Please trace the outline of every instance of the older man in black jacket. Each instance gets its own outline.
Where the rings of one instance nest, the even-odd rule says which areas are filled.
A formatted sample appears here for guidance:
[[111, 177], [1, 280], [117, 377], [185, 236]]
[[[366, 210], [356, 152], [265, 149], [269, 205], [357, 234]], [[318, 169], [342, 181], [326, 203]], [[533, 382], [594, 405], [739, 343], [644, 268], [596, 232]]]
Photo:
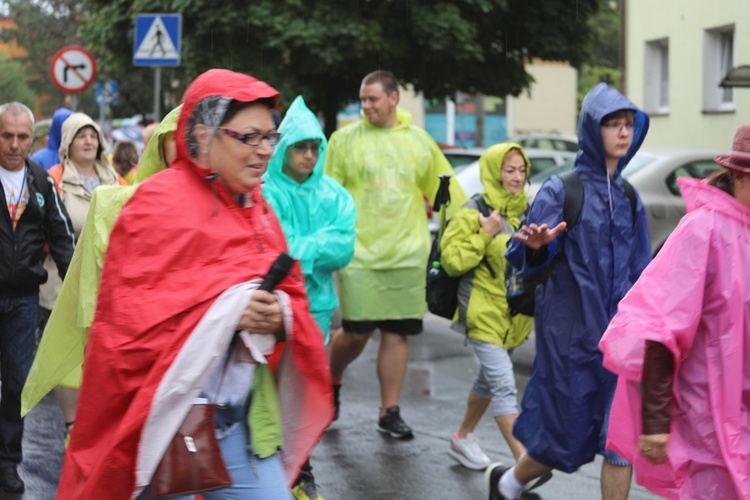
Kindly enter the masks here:
[[65, 275], [74, 249], [75, 239], [71, 223], [52, 180], [43, 168], [26, 158], [33, 139], [34, 117], [28, 107], [16, 102], [0, 105], [0, 191], [4, 202], [0, 210], [0, 488], [9, 492], [22, 492], [26, 488], [16, 468], [22, 459], [23, 420], [20, 415], [21, 393], [34, 356], [39, 287], [48, 279], [43, 266], [46, 244], [57, 265], [61, 278]]

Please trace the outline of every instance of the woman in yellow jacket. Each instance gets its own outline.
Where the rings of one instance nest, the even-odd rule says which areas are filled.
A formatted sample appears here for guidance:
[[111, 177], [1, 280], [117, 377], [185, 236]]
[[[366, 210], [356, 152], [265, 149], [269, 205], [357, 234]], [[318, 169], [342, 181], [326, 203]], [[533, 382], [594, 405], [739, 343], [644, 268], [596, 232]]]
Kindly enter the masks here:
[[524, 447], [513, 437], [512, 428], [518, 413], [517, 392], [509, 350], [521, 344], [529, 335], [532, 325], [532, 318], [524, 315], [511, 315], [506, 302], [505, 272], [506, 262], [504, 256], [509, 239], [520, 225], [528, 204], [524, 188], [531, 164], [519, 144], [506, 143], [494, 145], [486, 150], [479, 160], [481, 180], [484, 188], [482, 198], [492, 211], [488, 217], [483, 216], [473, 198], [451, 219], [441, 240], [442, 264], [449, 275], [461, 277], [458, 295], [459, 307], [452, 328], [466, 334], [479, 360], [480, 368], [468, 397], [466, 413], [460, 427], [451, 440], [449, 455], [467, 468], [481, 471], [490, 464], [490, 460], [482, 450], [473, 432], [480, 419], [490, 404], [498, 426], [516, 460], [525, 452]]

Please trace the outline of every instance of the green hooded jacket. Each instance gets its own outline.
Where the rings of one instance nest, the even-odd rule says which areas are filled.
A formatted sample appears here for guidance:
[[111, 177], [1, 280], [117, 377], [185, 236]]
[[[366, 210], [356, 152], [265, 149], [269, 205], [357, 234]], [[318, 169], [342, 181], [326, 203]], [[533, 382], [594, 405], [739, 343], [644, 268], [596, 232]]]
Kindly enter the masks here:
[[[441, 241], [442, 256], [441, 261], [447, 273], [452, 276], [461, 276], [458, 295], [459, 301], [457, 317], [452, 328], [467, 333], [470, 338], [497, 345], [510, 349], [519, 345], [528, 337], [532, 326], [532, 317], [521, 315], [511, 316], [506, 301], [505, 272], [506, 262], [504, 255], [509, 241], [521, 223], [521, 217], [526, 211], [528, 203], [525, 189], [514, 195], [501, 184], [501, 168], [506, 154], [512, 149], [518, 149], [523, 155], [526, 165], [526, 176], [530, 171], [530, 163], [520, 145], [512, 143], [503, 143], [489, 147], [479, 159], [480, 176], [484, 189], [482, 196], [487, 205], [499, 211], [504, 223], [502, 231], [493, 238], [481, 229], [477, 206], [470, 200], [452, 219], [446, 228]], [[482, 262], [485, 256], [494, 273], [493, 277], [489, 267]]]
[[[332, 273], [348, 264], [354, 252], [355, 226], [357, 215], [355, 204], [350, 194], [331, 177], [323, 173], [327, 142], [316, 116], [307, 108], [302, 96], [298, 96], [288, 110], [279, 128], [282, 137], [264, 175], [263, 194], [274, 209], [286, 236], [291, 255], [300, 261], [312, 312], [327, 340], [333, 313], [338, 304]], [[300, 183], [285, 174], [283, 168], [288, 148], [294, 144], [306, 140], [320, 140], [320, 146], [318, 159], [309, 178]]]

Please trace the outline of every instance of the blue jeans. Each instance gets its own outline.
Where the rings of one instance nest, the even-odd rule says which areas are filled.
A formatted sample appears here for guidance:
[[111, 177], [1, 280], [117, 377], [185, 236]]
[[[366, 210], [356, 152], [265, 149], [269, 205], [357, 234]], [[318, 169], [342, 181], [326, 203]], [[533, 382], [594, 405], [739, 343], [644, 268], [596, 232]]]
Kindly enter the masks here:
[[0, 297], [0, 467], [17, 466], [22, 460], [23, 420], [20, 415], [21, 407], [21, 393], [31, 366], [35, 351], [35, 337], [38, 312], [38, 294], [13, 298]]
[[[229, 487], [200, 494], [206, 500], [264, 500], [268, 499], [291, 500], [291, 494], [281, 459], [278, 453], [264, 459], [259, 458], [248, 451], [249, 436], [248, 427], [244, 423], [234, 426], [228, 435], [219, 440], [222, 455], [233, 483]], [[171, 497], [171, 500], [193, 500], [194, 495]], [[152, 498], [147, 490], [137, 499], [146, 500]]]

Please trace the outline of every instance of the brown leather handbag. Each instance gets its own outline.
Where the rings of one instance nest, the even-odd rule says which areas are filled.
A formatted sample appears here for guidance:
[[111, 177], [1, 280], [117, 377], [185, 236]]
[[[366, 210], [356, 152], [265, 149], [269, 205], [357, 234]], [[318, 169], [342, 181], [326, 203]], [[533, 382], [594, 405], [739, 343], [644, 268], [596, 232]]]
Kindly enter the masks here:
[[194, 404], [172, 440], [155, 472], [152, 481], [152, 497], [166, 497], [200, 493], [230, 486], [232, 482], [222, 457], [215, 429], [215, 418], [216, 404]]

